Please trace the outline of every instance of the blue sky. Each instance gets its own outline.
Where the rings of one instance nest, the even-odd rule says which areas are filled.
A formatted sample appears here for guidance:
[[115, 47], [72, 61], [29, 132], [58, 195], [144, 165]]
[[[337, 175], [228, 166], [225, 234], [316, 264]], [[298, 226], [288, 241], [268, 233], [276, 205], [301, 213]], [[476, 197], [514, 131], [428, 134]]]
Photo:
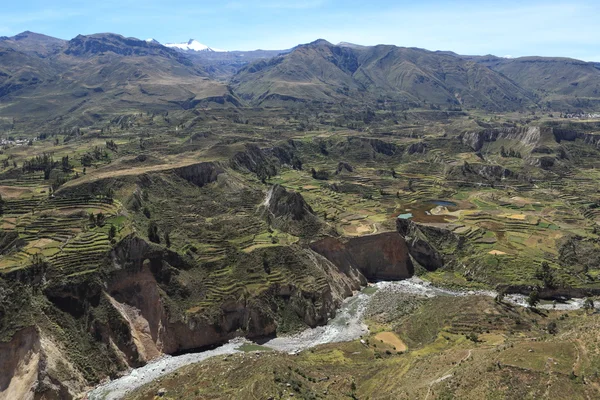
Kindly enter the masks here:
[[163, 43], [187, 41], [190, 37], [212, 47], [230, 50], [283, 49], [322, 38], [334, 43], [345, 41], [368, 45], [380, 43], [419, 47], [434, 50], [450, 50], [463, 54], [494, 54], [500, 56], [520, 56], [527, 55], [564, 56], [600, 62], [600, 0], [499, 1], [383, 0], [308, 0], [302, 1], [266, 0], [262, 1], [228, 0], [213, 1], [199, 0], [106, 0], [102, 1], [60, 0], [21, 0], [7, 2], [0, 9], [0, 35], [9, 36], [28, 30], [66, 39], [82, 34], [112, 32], [144, 39], [152, 37]]

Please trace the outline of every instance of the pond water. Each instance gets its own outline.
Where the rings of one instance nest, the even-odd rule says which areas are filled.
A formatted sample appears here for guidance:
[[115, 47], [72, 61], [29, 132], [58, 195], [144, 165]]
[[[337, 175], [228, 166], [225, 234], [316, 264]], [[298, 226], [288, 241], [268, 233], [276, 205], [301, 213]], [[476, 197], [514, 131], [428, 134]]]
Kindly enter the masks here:
[[457, 207], [457, 204], [451, 201], [441, 200], [433, 200], [429, 202], [431, 203], [439, 206], [450, 207]]
[[399, 214], [397, 217], [397, 218], [402, 219], [409, 219], [413, 217], [413, 214], [411, 213], [405, 213], [403, 214]]
[[435, 223], [447, 223], [458, 218], [451, 215], [432, 215], [430, 211], [436, 207], [445, 207], [449, 209], [449, 211], [454, 211], [458, 210], [458, 205], [453, 202], [445, 200], [431, 200], [415, 203], [404, 204], [396, 215], [396, 217], [400, 219], [411, 219], [416, 222]]

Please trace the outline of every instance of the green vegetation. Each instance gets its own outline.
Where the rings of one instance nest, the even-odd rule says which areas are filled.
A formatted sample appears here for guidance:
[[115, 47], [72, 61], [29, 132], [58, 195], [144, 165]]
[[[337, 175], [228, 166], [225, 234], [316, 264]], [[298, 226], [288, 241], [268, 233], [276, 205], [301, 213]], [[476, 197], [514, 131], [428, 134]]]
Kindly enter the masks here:
[[[570, 398], [596, 397], [598, 355], [591, 350], [597, 347], [598, 315], [586, 316], [583, 311], [537, 313], [523, 308], [495, 304], [491, 298], [475, 298], [453, 298], [454, 305], [442, 298], [428, 300], [408, 315], [394, 322], [398, 335], [412, 343], [404, 352], [396, 352], [390, 344], [376, 339], [379, 334], [373, 334], [361, 341], [322, 345], [294, 356], [278, 353], [264, 353], [260, 356], [241, 354], [230, 356], [225, 360], [219, 357], [185, 367], [154, 382], [127, 396], [129, 400], [153, 399], [159, 388], [165, 388], [168, 398], [229, 398], [240, 392], [255, 398], [286, 398], [291, 395], [302, 398], [374, 398], [378, 399], [447, 398], [475, 399], [486, 398], [538, 398], [549, 392], [558, 395], [567, 393]], [[423, 323], [432, 319], [437, 322], [431, 324]], [[554, 326], [551, 333], [546, 324]]]
[[[390, 294], [394, 308], [380, 302], [366, 311], [372, 334], [356, 342], [323, 346], [295, 357], [267, 352], [213, 360], [181, 370], [185, 382], [173, 375], [132, 396], [151, 398], [162, 385], [173, 398], [236, 398], [241, 391], [262, 399], [292, 393], [301, 398], [541, 398], [555, 392], [566, 398], [598, 397], [595, 296], [600, 294], [600, 123], [583, 112], [597, 107], [598, 69], [551, 58], [541, 63], [557, 69], [548, 72], [538, 60], [487, 60], [390, 46], [361, 48], [338, 47], [321, 40], [295, 49], [291, 53], [241, 67], [213, 60], [209, 69], [167, 47], [110, 34], [80, 36], [68, 42], [27, 33], [19, 39], [0, 38], [0, 141], [0, 342], [21, 343], [26, 332], [39, 336], [43, 362], [26, 368], [40, 373], [40, 392], [49, 390], [48, 398], [61, 397], [63, 381], [74, 393], [161, 355], [203, 348], [240, 336], [256, 338], [295, 332], [326, 323], [343, 300], [383, 269], [389, 278], [414, 274], [441, 287], [499, 290], [498, 298], [415, 298]], [[349, 238], [399, 231], [393, 246], [384, 240], [353, 256], [340, 250]], [[571, 296], [586, 297], [582, 312], [543, 311], [546, 300]], [[530, 308], [511, 307], [505, 298], [512, 293], [526, 293]], [[589, 85], [555, 81], [564, 75]], [[243, 352], [268, 350], [260, 346], [243, 345]], [[311, 245], [331, 239], [318, 254]], [[381, 293], [368, 286], [363, 292], [376, 298]], [[66, 86], [61, 71], [70, 71]]]

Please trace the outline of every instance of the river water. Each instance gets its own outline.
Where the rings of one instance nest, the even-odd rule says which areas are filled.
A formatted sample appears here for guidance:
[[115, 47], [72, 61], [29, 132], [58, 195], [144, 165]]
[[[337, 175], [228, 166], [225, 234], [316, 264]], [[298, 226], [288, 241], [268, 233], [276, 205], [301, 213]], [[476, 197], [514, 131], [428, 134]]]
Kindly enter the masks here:
[[[307, 329], [295, 335], [279, 337], [269, 340], [261, 345], [283, 352], [294, 353], [308, 349], [321, 344], [341, 342], [354, 340], [368, 333], [368, 329], [363, 320], [363, 316], [372, 295], [365, 292], [359, 292], [345, 300], [336, 314], [326, 325]], [[243, 338], [237, 338], [217, 348], [198, 353], [192, 353], [176, 356], [170, 356], [166, 355], [142, 367], [133, 370], [127, 375], [97, 387], [87, 394], [90, 400], [114, 400], [123, 398], [126, 394], [140, 387], [185, 365], [196, 363], [215, 356], [222, 356], [239, 352], [238, 348], [249, 341]], [[378, 282], [373, 285], [377, 290], [393, 292], [400, 292], [425, 297], [446, 296], [451, 297], [481, 295], [494, 297], [498, 294], [493, 291], [457, 291], [436, 287], [416, 277], [404, 281]], [[549, 303], [538, 305], [542, 309], [573, 310], [583, 307], [584, 299], [572, 299], [563, 303]], [[522, 295], [506, 295], [504, 301], [523, 307], [527, 306], [527, 297]]]

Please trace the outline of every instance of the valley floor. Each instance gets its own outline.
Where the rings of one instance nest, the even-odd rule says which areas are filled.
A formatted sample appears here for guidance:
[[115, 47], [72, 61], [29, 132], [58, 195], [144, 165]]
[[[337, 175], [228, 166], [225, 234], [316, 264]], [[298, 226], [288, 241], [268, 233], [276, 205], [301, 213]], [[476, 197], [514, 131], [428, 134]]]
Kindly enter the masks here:
[[[338, 351], [358, 346], [346, 362], [352, 363], [360, 359], [359, 355], [366, 351], [379, 360], [393, 356], [414, 357], [418, 354], [427, 354], [435, 349], [435, 342], [425, 352], [422, 342], [409, 349], [401, 337], [405, 332], [402, 325], [402, 317], [393, 314], [399, 311], [410, 321], [411, 314], [426, 311], [428, 300], [439, 299], [437, 313], [444, 313], [444, 303], [454, 298], [461, 302], [490, 304], [497, 309], [498, 303], [489, 302], [498, 294], [491, 291], [456, 291], [438, 288], [417, 278], [404, 281], [394, 282], [379, 282], [346, 300], [335, 317], [326, 326], [314, 328], [291, 336], [282, 336], [256, 345], [242, 338], [234, 339], [214, 350], [171, 357], [166, 357], [135, 370], [128, 375], [97, 388], [88, 394], [89, 399], [151, 398], [153, 391], [159, 392], [166, 385], [169, 398], [233, 398], [226, 396], [199, 395], [204, 390], [214, 390], [213, 383], [200, 389], [185, 381], [194, 371], [203, 370], [204, 366], [196, 363], [203, 362], [212, 365], [226, 364], [235, 370], [243, 369], [244, 362], [274, 364], [288, 359], [285, 353], [305, 359], [307, 354]], [[462, 348], [468, 348], [467, 356], [457, 364], [470, 360], [474, 351], [483, 354], [492, 347], [498, 349], [509, 343], [512, 348], [515, 343], [536, 341], [535, 337], [522, 333], [516, 336], [497, 325], [483, 333], [477, 333], [480, 328], [475, 322], [451, 322], [451, 327], [443, 326], [438, 335], [447, 334], [444, 338], [447, 343], [436, 351], [450, 352]], [[563, 304], [541, 305], [538, 312], [520, 308], [525, 304], [524, 296], [512, 295], [501, 306], [518, 316], [530, 314], [536, 317], [549, 318], [558, 316], [558, 310], [580, 310], [583, 302], [575, 298]], [[450, 362], [447, 374], [430, 381], [427, 397], [438, 398], [432, 390], [434, 386], [453, 377], [455, 362]], [[283, 398], [296, 392], [305, 399], [308, 394], [296, 388], [277, 392]], [[500, 314], [484, 308], [483, 314], [498, 319]], [[325, 398], [342, 394], [324, 389]], [[447, 321], [465, 316], [457, 315], [447, 315]], [[395, 398], [390, 395], [376, 396], [367, 398]], [[245, 398], [247, 385], [238, 398]], [[177, 382], [176, 387], [168, 388], [170, 382]], [[466, 341], [459, 337], [461, 332], [465, 332]], [[266, 391], [257, 398], [268, 397]], [[328, 366], [335, 370], [336, 362]], [[454, 325], [458, 327], [459, 331], [452, 331]], [[575, 314], [575, 318], [581, 318], [581, 314]], [[357, 362], [356, 368], [364, 368]], [[471, 343], [476, 347], [465, 346]], [[567, 314], [560, 314], [559, 319]], [[140, 393], [148, 393], [149, 397]]]

